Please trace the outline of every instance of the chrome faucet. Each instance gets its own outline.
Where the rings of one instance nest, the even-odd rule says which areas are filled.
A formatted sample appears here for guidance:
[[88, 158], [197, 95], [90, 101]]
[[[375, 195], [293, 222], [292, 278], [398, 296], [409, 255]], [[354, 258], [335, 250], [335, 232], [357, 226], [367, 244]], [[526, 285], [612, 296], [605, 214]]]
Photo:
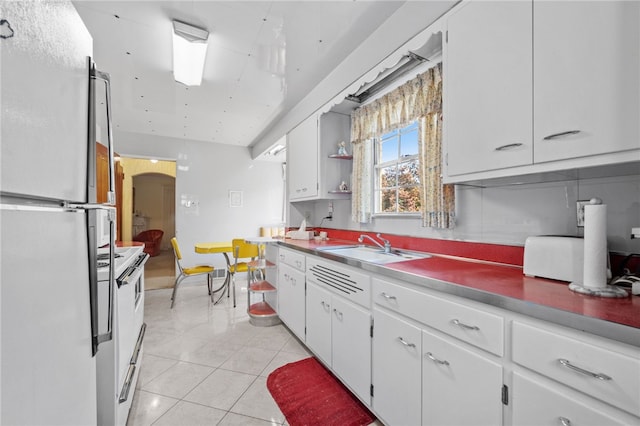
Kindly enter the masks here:
[[368, 235], [362, 234], [358, 239], [359, 243], [363, 243], [365, 238], [369, 240], [384, 250], [385, 253], [390, 253], [391, 251], [391, 245], [389, 241], [383, 238], [382, 238], [380, 233], [375, 234], [384, 244], [384, 245], [380, 243]]

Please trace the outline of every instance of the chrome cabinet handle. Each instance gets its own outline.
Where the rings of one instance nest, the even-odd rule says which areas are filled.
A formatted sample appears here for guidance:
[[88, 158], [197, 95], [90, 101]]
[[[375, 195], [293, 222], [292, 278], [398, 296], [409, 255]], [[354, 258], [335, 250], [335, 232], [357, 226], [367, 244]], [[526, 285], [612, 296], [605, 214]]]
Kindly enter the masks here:
[[609, 381], [613, 379], [611, 377], [601, 373], [595, 373], [576, 366], [572, 364], [568, 360], [564, 359], [558, 359], [558, 362], [562, 365], [572, 370], [590, 377], [605, 381]]
[[511, 143], [513, 144], [508, 144], [497, 147], [493, 150], [498, 151], [503, 151], [513, 149], [519, 147], [523, 145], [523, 143]]
[[343, 318], [343, 313], [339, 311], [335, 308], [334, 307], [333, 311], [339, 319], [340, 320], [344, 319]]
[[581, 132], [580, 130], [569, 130], [571, 131], [566, 131], [553, 134], [547, 136], [542, 139], [544, 140], [550, 140], [560, 138], [571, 135], [577, 134]]
[[298, 268], [301, 268], [302, 264], [302, 262], [298, 260], [297, 262], [296, 260], [296, 266], [297, 264]]
[[461, 322], [457, 319], [455, 319], [451, 321], [453, 324], [465, 329], [478, 331], [480, 330], [479, 327], [475, 326], [468, 325]]
[[285, 255], [284, 254], [280, 254], [279, 257], [282, 261], [283, 260], [285, 259]]
[[327, 303], [323, 301], [321, 301], [321, 304], [324, 309], [328, 311], [329, 309], [330, 311], [330, 305]]
[[387, 300], [397, 300], [397, 298], [395, 296], [389, 295], [385, 292], [382, 292], [381, 295], [383, 297]]
[[414, 348], [417, 346], [413, 343], [410, 343], [404, 340], [402, 337], [398, 337], [399, 342], [403, 344], [404, 346], [412, 348]]
[[557, 419], [559, 420], [561, 425], [564, 426], [569, 426], [571, 425], [571, 421], [567, 418], [561, 416]]
[[431, 352], [427, 352], [426, 354], [425, 352], [425, 357], [426, 357], [434, 362], [439, 364], [447, 366], [451, 364], [447, 361], [445, 360], [440, 360], [435, 357]]

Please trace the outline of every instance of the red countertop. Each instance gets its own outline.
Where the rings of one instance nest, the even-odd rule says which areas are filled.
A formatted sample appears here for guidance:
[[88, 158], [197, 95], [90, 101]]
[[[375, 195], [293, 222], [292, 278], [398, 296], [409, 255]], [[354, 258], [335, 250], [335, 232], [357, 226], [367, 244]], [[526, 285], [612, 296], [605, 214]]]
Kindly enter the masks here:
[[[524, 276], [521, 266], [509, 265], [452, 256], [448, 254], [434, 254], [433, 257], [400, 262], [388, 263], [378, 266], [398, 272], [441, 281], [486, 293], [559, 310], [640, 329], [640, 296], [615, 299], [585, 295], [569, 290], [568, 283], [552, 280]], [[358, 244], [352, 240], [307, 241], [285, 239], [285, 244], [308, 250], [334, 245]]]

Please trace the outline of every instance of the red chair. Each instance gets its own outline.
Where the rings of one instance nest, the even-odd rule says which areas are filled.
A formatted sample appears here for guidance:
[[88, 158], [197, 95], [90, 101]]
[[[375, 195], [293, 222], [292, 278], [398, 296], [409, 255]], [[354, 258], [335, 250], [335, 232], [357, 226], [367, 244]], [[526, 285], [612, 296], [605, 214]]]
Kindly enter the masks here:
[[152, 257], [157, 256], [160, 252], [161, 246], [161, 242], [164, 232], [158, 229], [153, 229], [149, 230], [143, 231], [133, 237], [133, 241], [143, 242], [145, 245], [144, 252], [149, 254]]

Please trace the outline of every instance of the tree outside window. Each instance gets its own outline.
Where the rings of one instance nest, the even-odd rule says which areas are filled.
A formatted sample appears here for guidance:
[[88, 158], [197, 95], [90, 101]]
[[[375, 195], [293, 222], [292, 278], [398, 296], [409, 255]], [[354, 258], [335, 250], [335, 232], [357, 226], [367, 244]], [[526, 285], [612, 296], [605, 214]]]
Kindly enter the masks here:
[[375, 213], [419, 213], [421, 204], [419, 190], [420, 186], [418, 156], [418, 125], [416, 121], [407, 126], [384, 134], [375, 143], [375, 183], [374, 187], [375, 201]]

